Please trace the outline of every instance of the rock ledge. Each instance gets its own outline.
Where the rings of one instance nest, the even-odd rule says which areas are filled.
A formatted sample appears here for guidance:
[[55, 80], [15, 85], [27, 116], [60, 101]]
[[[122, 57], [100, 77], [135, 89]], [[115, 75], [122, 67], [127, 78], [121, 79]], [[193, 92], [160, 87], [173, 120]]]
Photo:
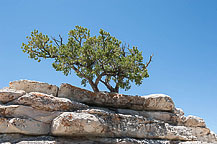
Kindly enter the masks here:
[[179, 108], [176, 108], [174, 103], [170, 96], [162, 94], [154, 94], [146, 96], [133, 96], [114, 93], [100, 92], [96, 93], [64, 83], [59, 87], [46, 83], [27, 80], [10, 82], [9, 88], [0, 89], [0, 143], [36, 144], [61, 144], [65, 143], [70, 144], [95, 144], [99, 143], [110, 144], [209, 144], [217, 144], [217, 135], [211, 131], [206, 126], [205, 121], [201, 118], [194, 116], [185, 116], [183, 111]]

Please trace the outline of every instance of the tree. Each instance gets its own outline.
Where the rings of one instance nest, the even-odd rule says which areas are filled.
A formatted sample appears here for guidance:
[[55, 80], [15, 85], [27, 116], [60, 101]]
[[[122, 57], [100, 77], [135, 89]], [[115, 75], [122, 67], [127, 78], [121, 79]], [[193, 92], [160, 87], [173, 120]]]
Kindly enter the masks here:
[[121, 41], [112, 36], [107, 32], [101, 29], [98, 36], [91, 36], [89, 30], [80, 26], [75, 26], [75, 29], [69, 31], [68, 36], [68, 42], [64, 44], [63, 39], [60, 35], [58, 39], [51, 37], [50, 39], [48, 36], [38, 32], [38, 30], [31, 31], [31, 36], [27, 36], [28, 42], [27, 44], [23, 43], [22, 46], [23, 52], [28, 54], [30, 59], [31, 58], [40, 62], [42, 58], [47, 59], [53, 59], [54, 61], [51, 65], [58, 71], [62, 71], [66, 76], [73, 71], [83, 80], [81, 82], [85, 87], [88, 82], [92, 88], [94, 92], [99, 92], [98, 86], [99, 82], [105, 85], [111, 92], [118, 92], [120, 88], [127, 90], [130, 89], [131, 85], [130, 82], [135, 82], [136, 85], [140, 85], [143, 79], [149, 77], [148, 73], [147, 68], [153, 58], [151, 54], [149, 61], [144, 65], [142, 53], [134, 45], [131, 49], [129, 46], [123, 45]]

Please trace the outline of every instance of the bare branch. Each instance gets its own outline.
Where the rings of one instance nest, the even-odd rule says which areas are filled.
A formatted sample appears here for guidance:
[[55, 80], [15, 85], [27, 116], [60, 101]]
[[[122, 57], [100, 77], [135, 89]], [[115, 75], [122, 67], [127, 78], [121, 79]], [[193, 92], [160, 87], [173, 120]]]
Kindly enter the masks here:
[[153, 55], [153, 53], [150, 57], [148, 62], [146, 63], [145, 67], [147, 68], [152, 60]]
[[60, 42], [53, 37], [52, 38], [51, 36], [52, 40], [54, 40], [55, 44], [59, 47], [59, 43], [57, 42]]
[[63, 45], [63, 40], [60, 34], [59, 35], [60, 41], [60, 45]]

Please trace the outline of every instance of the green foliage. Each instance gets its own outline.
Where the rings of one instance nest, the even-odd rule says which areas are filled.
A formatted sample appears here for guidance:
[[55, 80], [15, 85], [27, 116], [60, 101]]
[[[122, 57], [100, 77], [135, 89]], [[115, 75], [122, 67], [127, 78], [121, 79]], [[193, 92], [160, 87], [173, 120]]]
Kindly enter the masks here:
[[[145, 64], [143, 62], [143, 57], [141, 52], [135, 47], [130, 48], [129, 46], [122, 45], [122, 42], [117, 39], [104, 30], [100, 29], [98, 36], [90, 36], [90, 30], [87, 29], [80, 26], [76, 26], [73, 30], [69, 31], [68, 36], [68, 42], [64, 45], [61, 35], [58, 40], [54, 38], [49, 38], [48, 36], [38, 32], [38, 30], [34, 30], [31, 34], [32, 35], [27, 37], [28, 41], [28, 44], [23, 43], [22, 46], [23, 52], [28, 54], [30, 59], [31, 58], [40, 62], [42, 58], [49, 58], [54, 59], [53, 66], [57, 71], [62, 71], [66, 75], [70, 74], [72, 70], [76, 72], [77, 76], [83, 80], [81, 82], [85, 87], [88, 82], [95, 92], [99, 91], [98, 86], [99, 82], [103, 83], [111, 92], [118, 92], [119, 88], [127, 90], [131, 88], [130, 82], [134, 82], [136, 85], [140, 85], [143, 79], [149, 77], [147, 70], [147, 67], [151, 60], [152, 56], [150, 58], [149, 62]], [[112, 81], [114, 82], [115, 86], [111, 85]]]

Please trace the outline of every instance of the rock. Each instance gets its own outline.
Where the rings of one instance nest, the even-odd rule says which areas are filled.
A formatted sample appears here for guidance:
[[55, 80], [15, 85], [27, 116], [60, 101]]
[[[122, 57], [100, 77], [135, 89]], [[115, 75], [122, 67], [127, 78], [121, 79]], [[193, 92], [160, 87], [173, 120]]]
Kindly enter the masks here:
[[51, 128], [51, 132], [53, 135], [60, 136], [99, 136], [103, 134], [104, 132], [104, 125], [101, 123], [104, 121], [102, 121], [95, 116], [90, 114], [77, 113], [71, 112], [65, 112], [62, 114], [54, 119]]
[[179, 120], [179, 116], [173, 113], [169, 112], [153, 111], [138, 111], [126, 109], [116, 109], [116, 113], [117, 112], [122, 114], [135, 115], [146, 117], [153, 119], [162, 121], [173, 124], [173, 125], [177, 125], [177, 124]]
[[0, 102], [4, 103], [4, 104], [9, 102], [15, 99], [16, 99], [21, 96], [25, 95], [25, 91], [21, 90], [17, 90], [5, 88], [3, 89], [1, 89], [0, 92]]
[[201, 118], [194, 116], [190, 115], [187, 117], [186, 118], [184, 122], [184, 125], [188, 127], [206, 127], [205, 121]]
[[76, 138], [62, 137], [42, 136], [34, 136], [36, 137], [29, 136], [25, 136], [18, 134], [2, 134], [4, 135], [0, 135], [0, 142], [6, 144], [16, 143], [17, 144], [212, 144], [210, 143], [203, 142], [197, 141], [189, 141], [183, 142], [179, 141], [163, 140], [145, 139], [125, 138], [96, 138], [98, 137], [92, 138], [85, 137], [81, 138], [82, 137]]
[[52, 120], [56, 117], [62, 113], [56, 111], [52, 112], [40, 110], [38, 110], [28, 106], [18, 105], [7, 105], [9, 106], [0, 105], [0, 116], [3, 117], [9, 118], [13, 117], [20, 118], [24, 118], [26, 119], [31, 118], [31, 119], [46, 123], [51, 123]]
[[62, 84], [60, 88], [58, 93], [58, 97], [68, 98], [75, 101], [84, 103], [92, 105], [105, 107], [124, 108], [136, 110], [148, 110], [169, 111], [173, 111], [174, 107], [174, 104], [172, 100], [169, 96], [161, 94], [156, 94], [145, 96], [133, 96], [120, 94], [114, 93], [110, 93], [100, 92], [96, 93], [86, 90], [72, 86], [68, 84]]
[[70, 99], [62, 98], [54, 97], [54, 96], [41, 93], [37, 92], [32, 92], [30, 93], [20, 97], [15, 101], [12, 103], [17, 104], [18, 104], [30, 106], [34, 108], [39, 110], [50, 111], [71, 111], [75, 110], [88, 108], [88, 106], [80, 103], [69, 100]]
[[9, 88], [17, 90], [23, 90], [28, 93], [31, 92], [39, 92], [52, 95], [55, 96], [56, 96], [58, 91], [58, 87], [54, 85], [51, 85], [47, 83], [37, 82], [38, 81], [24, 80], [20, 80], [18, 81], [14, 81], [9, 83]]
[[174, 111], [175, 114], [180, 116], [184, 116], [184, 113], [182, 109], [180, 108], [175, 108]]
[[175, 108], [173, 101], [169, 96], [161, 94], [157, 94], [145, 96], [133, 96], [114, 93], [100, 92], [96, 93], [75, 87], [68, 84], [62, 84], [57, 96], [58, 87], [49, 84], [25, 80], [11, 82], [10, 87], [0, 90], [0, 143], [37, 144], [102, 144], [189, 144], [217, 144], [217, 135], [207, 128], [203, 119], [195, 116], [184, 116], [183, 110], [179, 108]]
[[191, 130], [183, 126], [174, 126], [164, 123], [159, 123], [140, 116], [133, 116], [129, 115], [117, 114], [107, 112], [93, 109], [89, 110], [82, 110], [81, 113], [69, 112], [65, 112], [56, 118], [54, 120], [51, 127], [51, 134], [58, 136], [87, 136], [110, 137], [120, 137], [143, 138], [166, 139], [171, 140], [192, 140], [196, 138], [192, 136]]
[[197, 140], [202, 142], [206, 142], [210, 143], [217, 144], [217, 135], [211, 131], [207, 128], [194, 127], [194, 129], [192, 126], [192, 129], [195, 135], [197, 136]]
[[40, 122], [30, 119], [12, 118], [10, 119], [4, 118], [0, 118], [0, 133], [8, 134], [11, 133], [16, 133], [28, 135], [45, 135], [49, 133], [50, 129], [50, 125], [42, 122]]
[[54, 141], [21, 141], [16, 144], [58, 144]]
[[36, 142], [41, 142], [42, 144], [46, 144], [48, 142], [55, 142], [55, 138], [51, 136], [33, 136], [29, 135], [15, 134], [0, 134], [0, 143], [14, 143], [12, 144], [17, 143], [15, 144], [20, 143], [24, 143], [28, 144], [32, 143], [39, 144]]

